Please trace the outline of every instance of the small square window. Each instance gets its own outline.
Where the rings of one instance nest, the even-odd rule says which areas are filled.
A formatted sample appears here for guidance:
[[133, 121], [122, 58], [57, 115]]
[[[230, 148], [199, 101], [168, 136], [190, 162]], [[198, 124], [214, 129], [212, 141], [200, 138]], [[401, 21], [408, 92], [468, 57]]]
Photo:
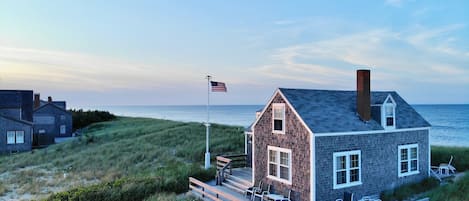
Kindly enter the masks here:
[[394, 124], [394, 118], [392, 117], [387, 117], [386, 120], [386, 126], [393, 126]]

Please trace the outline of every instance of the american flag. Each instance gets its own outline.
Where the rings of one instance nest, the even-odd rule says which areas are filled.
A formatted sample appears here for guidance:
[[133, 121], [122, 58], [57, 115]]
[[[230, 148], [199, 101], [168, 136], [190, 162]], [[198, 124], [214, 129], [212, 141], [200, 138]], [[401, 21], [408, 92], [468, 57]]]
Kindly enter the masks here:
[[213, 92], [227, 92], [227, 89], [225, 84], [226, 83], [220, 82], [211, 81], [212, 91]]

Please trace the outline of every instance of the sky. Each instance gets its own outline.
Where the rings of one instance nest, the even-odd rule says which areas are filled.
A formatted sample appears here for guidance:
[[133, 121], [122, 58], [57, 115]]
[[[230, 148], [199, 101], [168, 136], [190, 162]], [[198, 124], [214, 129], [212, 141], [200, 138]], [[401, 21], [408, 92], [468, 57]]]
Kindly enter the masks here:
[[220, 1], [216, 0], [120, 1], [62, 1], [58, 0], [38, 1], [16, 1], [2, 0], [0, 4], [0, 89], [31, 89], [43, 97], [52, 96], [54, 100], [66, 100], [70, 107], [114, 105], [190, 105], [207, 104], [207, 74], [213, 76], [213, 80], [227, 83], [228, 93], [211, 93], [211, 104], [265, 104], [277, 87], [340, 90], [356, 90], [355, 71], [362, 68], [371, 70], [371, 88], [376, 91], [389, 90], [396, 91], [411, 104], [469, 103], [469, 1], [372, 0], [368, 1]]

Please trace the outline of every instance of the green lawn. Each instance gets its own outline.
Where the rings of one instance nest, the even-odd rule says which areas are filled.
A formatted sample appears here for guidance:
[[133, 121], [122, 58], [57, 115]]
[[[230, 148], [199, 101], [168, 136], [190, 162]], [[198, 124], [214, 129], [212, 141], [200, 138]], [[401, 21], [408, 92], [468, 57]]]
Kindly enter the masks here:
[[[205, 150], [205, 126], [199, 123], [187, 123], [156, 119], [120, 117], [113, 121], [94, 124], [87, 129], [83, 136], [73, 141], [54, 145], [44, 149], [26, 153], [0, 157], [0, 172], [4, 173], [0, 185], [0, 195], [6, 196], [13, 193], [20, 195], [29, 193], [33, 198], [45, 198], [54, 192], [72, 190], [49, 198], [55, 199], [59, 196], [70, 195], [79, 196], [84, 192], [92, 192], [98, 189], [104, 189], [101, 194], [112, 193], [116, 189], [120, 190], [124, 200], [126, 192], [142, 192], [141, 199], [153, 200], [162, 197], [157, 193], [164, 192], [163, 196], [187, 191], [187, 176], [195, 176], [205, 180], [214, 177], [214, 170], [206, 171], [201, 168]], [[211, 147], [212, 157], [218, 154], [235, 153], [242, 153], [244, 149], [244, 143], [243, 128], [237, 127], [212, 124], [211, 139]], [[146, 184], [152, 190], [144, 190]], [[141, 181], [148, 182], [144, 185], [140, 185]], [[80, 188], [85, 185], [89, 188]]]

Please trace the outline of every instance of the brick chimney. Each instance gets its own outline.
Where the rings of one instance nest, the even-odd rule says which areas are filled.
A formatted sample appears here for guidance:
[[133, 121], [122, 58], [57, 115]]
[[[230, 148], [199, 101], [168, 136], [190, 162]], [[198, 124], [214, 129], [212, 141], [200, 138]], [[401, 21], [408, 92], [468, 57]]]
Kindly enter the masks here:
[[40, 107], [40, 95], [41, 94], [38, 93], [34, 94], [34, 109], [35, 109], [39, 107]]
[[359, 69], [361, 70], [357, 70], [357, 92], [356, 103], [357, 113], [359, 116], [361, 120], [365, 121], [365, 122], [370, 120], [371, 118], [371, 110], [370, 89], [370, 70]]
[[50, 96], [48, 96], [48, 102], [51, 103], [52, 101], [52, 97]]

